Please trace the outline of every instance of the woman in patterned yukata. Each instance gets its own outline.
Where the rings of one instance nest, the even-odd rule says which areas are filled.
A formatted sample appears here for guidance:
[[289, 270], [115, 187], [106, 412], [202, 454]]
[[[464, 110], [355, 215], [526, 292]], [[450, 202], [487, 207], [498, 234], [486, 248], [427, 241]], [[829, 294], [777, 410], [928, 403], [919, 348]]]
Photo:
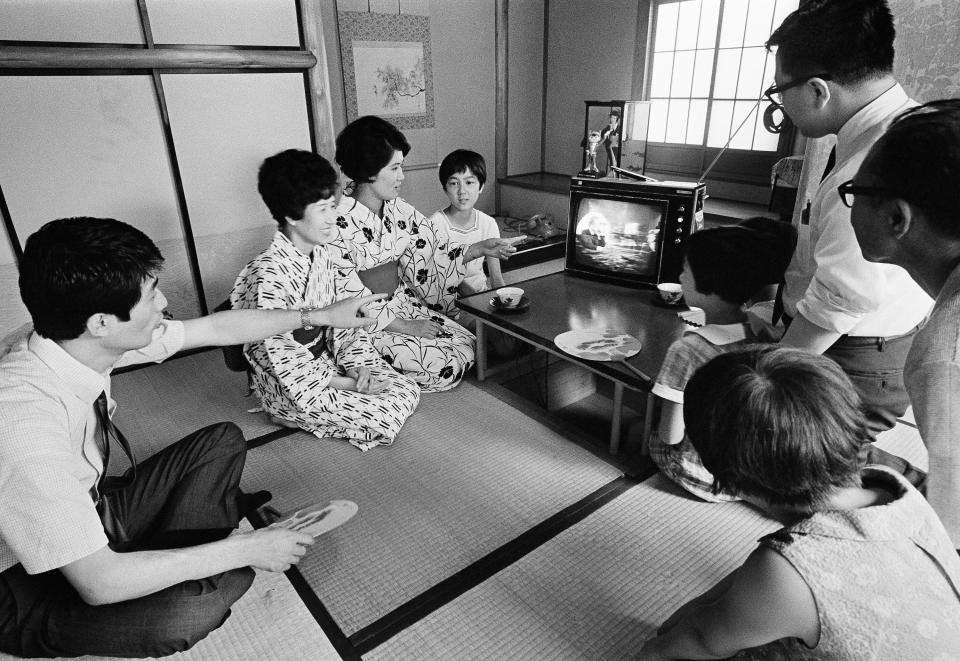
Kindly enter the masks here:
[[[253, 381], [265, 410], [280, 421], [290, 422], [321, 437], [344, 437], [361, 450], [392, 442], [419, 401], [420, 391], [415, 382], [386, 365], [364, 329], [305, 328], [244, 346], [244, 352], [253, 369]], [[335, 208], [338, 177], [331, 164], [315, 153], [290, 149], [266, 159], [259, 170], [258, 186], [261, 196], [280, 226], [270, 246], [241, 271], [230, 297], [233, 308], [320, 308], [344, 297], [342, 281], [357, 281], [355, 270], [334, 268], [334, 263], [344, 259], [338, 248], [326, 244], [337, 236]]]
[[[449, 243], [440, 238], [427, 218], [398, 196], [403, 178], [402, 161], [411, 148], [404, 135], [389, 122], [374, 116], [364, 116], [345, 127], [336, 140], [336, 161], [355, 185], [352, 197], [342, 197], [336, 211], [341, 245], [349, 252], [359, 272], [360, 279], [373, 291], [393, 294], [388, 302], [370, 305], [370, 313], [379, 319], [371, 331], [376, 346], [386, 361], [415, 380], [424, 391], [442, 391], [456, 386], [474, 361], [475, 336], [454, 320], [460, 312], [456, 307], [457, 288], [466, 273], [465, 263], [487, 256], [506, 259], [516, 251], [508, 240], [495, 238], [468, 245]], [[353, 294], [367, 293], [362, 289], [355, 289]]]

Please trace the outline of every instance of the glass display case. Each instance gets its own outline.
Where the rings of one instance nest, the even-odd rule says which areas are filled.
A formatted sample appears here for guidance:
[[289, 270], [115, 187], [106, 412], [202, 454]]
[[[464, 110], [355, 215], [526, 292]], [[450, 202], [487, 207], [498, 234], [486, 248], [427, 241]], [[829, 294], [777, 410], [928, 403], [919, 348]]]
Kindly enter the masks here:
[[618, 175], [612, 168], [619, 168], [642, 176], [645, 170], [647, 137], [650, 112], [650, 102], [614, 100], [610, 101], [586, 101], [584, 129], [582, 142], [582, 166], [579, 176], [597, 178]]

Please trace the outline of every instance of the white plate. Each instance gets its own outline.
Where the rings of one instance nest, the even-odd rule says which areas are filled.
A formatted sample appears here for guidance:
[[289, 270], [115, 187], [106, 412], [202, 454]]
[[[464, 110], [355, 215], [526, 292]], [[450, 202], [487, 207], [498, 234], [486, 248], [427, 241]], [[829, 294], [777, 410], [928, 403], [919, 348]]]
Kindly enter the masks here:
[[358, 505], [352, 501], [342, 500], [335, 500], [326, 505], [318, 504], [300, 509], [282, 521], [278, 522], [278, 525], [305, 533], [316, 537], [337, 527], [346, 522], [358, 512]]
[[555, 344], [563, 351], [574, 356], [588, 360], [599, 361], [621, 361], [638, 353], [641, 348], [641, 342], [633, 336], [611, 329], [603, 330], [573, 330], [562, 333], [554, 339]]

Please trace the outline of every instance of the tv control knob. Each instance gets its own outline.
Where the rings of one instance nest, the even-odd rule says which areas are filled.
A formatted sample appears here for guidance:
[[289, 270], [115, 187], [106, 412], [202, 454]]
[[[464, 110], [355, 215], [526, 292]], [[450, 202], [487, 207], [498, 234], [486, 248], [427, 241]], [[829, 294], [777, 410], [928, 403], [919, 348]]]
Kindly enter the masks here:
[[678, 234], [682, 234], [683, 230], [684, 229], [680, 226], [679, 225], [676, 229], [676, 233]]
[[685, 211], [685, 207], [682, 205], [678, 207], [678, 211], [679, 213], [683, 213]]
[[674, 239], [674, 243], [676, 244], [680, 244], [682, 243], [682, 239], [679, 237], [678, 237]]

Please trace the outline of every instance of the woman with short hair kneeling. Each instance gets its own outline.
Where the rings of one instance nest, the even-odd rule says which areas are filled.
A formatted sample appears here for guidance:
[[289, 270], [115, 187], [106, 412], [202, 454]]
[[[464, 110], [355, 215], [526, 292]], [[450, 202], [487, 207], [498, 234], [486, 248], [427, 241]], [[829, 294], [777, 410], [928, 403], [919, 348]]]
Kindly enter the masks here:
[[898, 473], [882, 467], [862, 467], [859, 450], [870, 438], [858, 395], [841, 369], [830, 359], [796, 349], [751, 349], [718, 356], [696, 372], [685, 388], [684, 425], [705, 466], [715, 476], [715, 487], [739, 495], [784, 523], [784, 528], [763, 538], [744, 564], [704, 594], [679, 608], [641, 650], [640, 659], [692, 659], [725, 658], [749, 649], [746, 658], [859, 660], [868, 659], [934, 659], [960, 650], [960, 561], [939, 519], [917, 490]]

